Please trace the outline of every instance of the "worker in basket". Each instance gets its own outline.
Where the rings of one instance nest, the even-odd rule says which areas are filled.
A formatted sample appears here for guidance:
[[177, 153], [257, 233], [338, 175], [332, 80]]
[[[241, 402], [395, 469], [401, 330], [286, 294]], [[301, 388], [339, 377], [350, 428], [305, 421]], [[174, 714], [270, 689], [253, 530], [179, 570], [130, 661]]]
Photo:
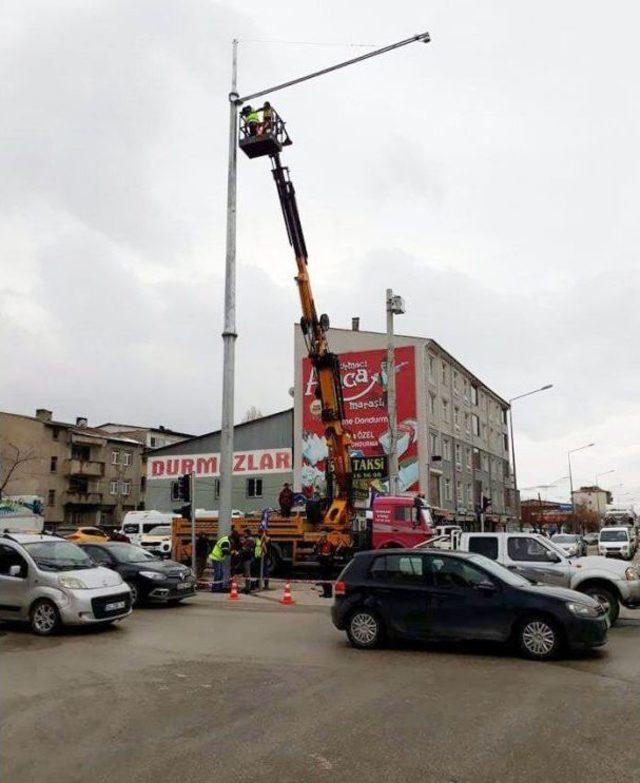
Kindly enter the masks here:
[[242, 109], [242, 115], [250, 136], [256, 136], [258, 133], [258, 128], [260, 120], [259, 112], [248, 105]]
[[262, 108], [262, 123], [258, 127], [258, 135], [268, 134], [272, 132], [273, 110], [271, 104], [266, 100]]

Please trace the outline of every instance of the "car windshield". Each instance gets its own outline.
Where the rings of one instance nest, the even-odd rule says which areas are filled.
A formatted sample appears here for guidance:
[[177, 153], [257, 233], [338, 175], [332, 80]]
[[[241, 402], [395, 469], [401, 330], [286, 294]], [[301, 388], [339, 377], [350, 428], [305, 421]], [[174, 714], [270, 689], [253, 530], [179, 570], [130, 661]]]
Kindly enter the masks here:
[[156, 561], [160, 560], [156, 556], [142, 548], [134, 545], [124, 543], [114, 544], [109, 547], [109, 553], [114, 557], [117, 562], [124, 563], [136, 563], [152, 561]]
[[94, 568], [95, 564], [89, 556], [78, 546], [68, 541], [48, 541], [24, 544], [25, 548], [40, 569], [48, 571], [61, 571]]
[[553, 543], [560, 544], [576, 543], [578, 539], [578, 535], [562, 534], [557, 534], [552, 536], [551, 540]]
[[600, 540], [606, 542], [626, 542], [628, 539], [628, 535], [627, 531], [621, 530], [603, 530], [600, 534]]
[[532, 583], [524, 577], [511, 571], [498, 563], [482, 555], [474, 554], [469, 557], [470, 561], [480, 566], [501, 581], [512, 586], [520, 587], [531, 586]]
[[156, 526], [149, 531], [148, 535], [155, 536], [166, 536], [171, 535], [171, 528], [168, 526]]

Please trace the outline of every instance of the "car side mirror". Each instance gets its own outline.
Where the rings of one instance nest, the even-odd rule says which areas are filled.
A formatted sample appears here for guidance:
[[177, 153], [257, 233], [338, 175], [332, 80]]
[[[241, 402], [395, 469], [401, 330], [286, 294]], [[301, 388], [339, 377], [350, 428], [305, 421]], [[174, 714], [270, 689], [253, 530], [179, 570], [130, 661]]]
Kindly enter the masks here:
[[489, 580], [484, 580], [476, 585], [476, 589], [483, 592], [490, 593], [496, 592], [497, 588], [493, 582]]
[[22, 573], [22, 567], [18, 564], [14, 565], [9, 566], [9, 576], [14, 577], [21, 577]]
[[547, 560], [550, 562], [556, 563], [560, 562], [560, 559], [558, 555], [550, 550], [547, 550], [546, 555]]

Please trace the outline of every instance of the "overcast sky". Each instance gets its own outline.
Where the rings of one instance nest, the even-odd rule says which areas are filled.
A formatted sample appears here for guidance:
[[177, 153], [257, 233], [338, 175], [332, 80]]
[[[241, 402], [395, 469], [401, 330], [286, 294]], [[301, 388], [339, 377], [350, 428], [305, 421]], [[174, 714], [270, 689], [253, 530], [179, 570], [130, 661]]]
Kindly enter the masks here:
[[[621, 502], [640, 497], [640, 237], [639, 204], [640, 56], [636, 38], [640, 12], [634, 2], [472, 0], [309, 2], [248, 0], [220, 3], [203, 0], [5, 0], [0, 11], [0, 241], [2, 268], [1, 409], [27, 414], [46, 406], [61, 420], [85, 414], [93, 425], [107, 420], [166, 426], [197, 433], [219, 426], [230, 40], [239, 37], [240, 92], [245, 94], [367, 50], [354, 44], [382, 45], [428, 29], [433, 43], [410, 47], [278, 94], [272, 101], [285, 117], [295, 143], [285, 154], [297, 187], [319, 309], [330, 313], [334, 326], [347, 326], [359, 314], [364, 329], [384, 329], [384, 288], [393, 287], [406, 298], [407, 312], [398, 322], [398, 332], [434, 337], [505, 399], [551, 382], [554, 389], [514, 404], [519, 486], [558, 484], [542, 496], [568, 498], [566, 450], [594, 441], [595, 446], [573, 457], [575, 485], [594, 482], [596, 472], [617, 471], [601, 479]], [[293, 322], [299, 318], [294, 269], [267, 163], [239, 159], [237, 419], [253, 404], [266, 413], [288, 407], [293, 373]]]

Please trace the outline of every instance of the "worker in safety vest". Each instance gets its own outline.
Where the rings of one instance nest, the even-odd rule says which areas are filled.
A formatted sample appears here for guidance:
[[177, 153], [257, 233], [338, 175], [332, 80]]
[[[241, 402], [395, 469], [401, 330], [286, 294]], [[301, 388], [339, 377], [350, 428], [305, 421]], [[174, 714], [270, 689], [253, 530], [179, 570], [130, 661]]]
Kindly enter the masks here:
[[248, 594], [252, 588], [252, 580], [251, 578], [253, 569], [252, 565], [254, 560], [255, 550], [255, 540], [249, 528], [245, 528], [243, 532], [240, 556], [242, 565], [242, 569], [245, 581], [244, 592]]
[[248, 129], [250, 136], [255, 136], [257, 133], [258, 125], [260, 121], [259, 112], [255, 110], [250, 106], [245, 106], [242, 111], [242, 115], [244, 118], [245, 124]]
[[231, 543], [228, 536], [223, 536], [217, 540], [209, 556], [209, 559], [212, 565], [213, 572], [211, 592], [224, 592], [223, 575], [223, 565], [226, 559], [230, 557], [231, 549]]
[[252, 565], [254, 580], [253, 584], [254, 588], [259, 588], [261, 576], [263, 589], [269, 589], [269, 572], [268, 568], [269, 564], [268, 556], [270, 541], [267, 531], [263, 529], [261, 533], [256, 534], [255, 540], [254, 559]]

